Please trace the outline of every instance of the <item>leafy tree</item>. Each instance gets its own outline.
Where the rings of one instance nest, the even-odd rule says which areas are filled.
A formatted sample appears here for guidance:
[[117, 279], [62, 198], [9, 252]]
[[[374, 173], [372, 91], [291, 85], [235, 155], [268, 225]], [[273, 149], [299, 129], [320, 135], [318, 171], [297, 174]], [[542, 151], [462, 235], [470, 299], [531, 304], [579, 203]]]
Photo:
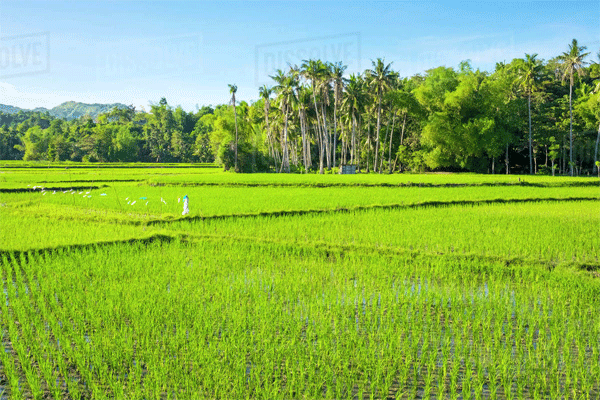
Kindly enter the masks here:
[[193, 132], [192, 136], [196, 137], [193, 154], [197, 159], [198, 161], [203, 163], [214, 162], [215, 158], [211, 147], [210, 134], [212, 132], [213, 128], [214, 115], [212, 114], [207, 114], [198, 119]]
[[137, 141], [129, 123], [128, 125], [123, 125], [117, 128], [114, 134], [112, 143], [113, 153], [113, 161], [132, 162], [138, 160], [138, 154], [139, 150]]
[[393, 170], [392, 159], [392, 151], [393, 141], [394, 125], [396, 114], [398, 114], [400, 123], [401, 120], [399, 146], [403, 146], [407, 122], [410, 115], [417, 117], [423, 115], [420, 105], [408, 86], [404, 84], [391, 92], [389, 92], [387, 96], [392, 108], [395, 109], [390, 136], [388, 155], [388, 163], [389, 173], [391, 174]]
[[28, 161], [47, 160], [48, 148], [48, 138], [47, 136], [40, 126], [33, 126], [26, 130], [25, 134], [21, 139], [22, 145], [14, 145], [17, 149], [24, 152], [23, 160]]

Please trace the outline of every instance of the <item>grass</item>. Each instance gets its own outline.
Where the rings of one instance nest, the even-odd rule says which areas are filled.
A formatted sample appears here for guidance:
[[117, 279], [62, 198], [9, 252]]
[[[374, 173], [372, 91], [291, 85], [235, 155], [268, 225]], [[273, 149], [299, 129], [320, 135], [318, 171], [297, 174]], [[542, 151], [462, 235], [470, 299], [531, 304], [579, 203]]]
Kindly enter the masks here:
[[267, 217], [250, 219], [246, 218], [183, 220], [162, 225], [167, 229], [182, 232], [219, 235], [230, 237], [260, 238], [264, 240], [279, 240], [295, 243], [334, 243], [338, 245], [369, 247], [374, 250], [386, 248], [424, 251], [431, 253], [449, 254], [454, 253], [510, 258], [517, 257], [555, 262], [573, 261], [600, 265], [600, 253], [596, 241], [600, 224], [599, 201], [572, 202], [545, 202], [478, 205], [381, 209], [377, 208], [345, 213], [312, 213], [301, 215]]
[[[197, 398], [476, 399], [551, 398], [594, 399], [600, 397], [600, 328], [596, 316], [600, 303], [598, 245], [600, 191], [596, 181], [585, 178], [522, 177], [478, 175], [237, 175], [194, 166], [150, 168], [137, 165], [55, 168], [23, 168], [24, 164], [10, 163], [0, 176], [0, 189], [25, 189], [51, 182], [79, 189], [59, 191], [0, 192], [0, 265], [5, 297], [0, 314], [4, 352], [0, 352], [0, 388], [10, 399]], [[178, 198], [189, 195], [191, 215], [182, 217]], [[91, 186], [93, 180], [107, 186], [85, 191], [73, 176]]]

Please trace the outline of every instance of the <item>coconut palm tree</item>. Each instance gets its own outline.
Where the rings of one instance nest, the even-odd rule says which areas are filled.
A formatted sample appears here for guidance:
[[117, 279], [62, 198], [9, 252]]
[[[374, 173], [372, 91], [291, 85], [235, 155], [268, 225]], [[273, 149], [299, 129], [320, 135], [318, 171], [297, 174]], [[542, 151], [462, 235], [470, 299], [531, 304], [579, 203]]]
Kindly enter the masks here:
[[234, 160], [235, 167], [235, 171], [239, 173], [238, 166], [238, 132], [237, 123], [236, 102], [235, 95], [237, 91], [237, 86], [234, 84], [229, 84], [230, 92], [230, 94], [232, 94], [231, 102], [233, 105], [234, 112], [235, 130], [235, 162]]
[[351, 154], [349, 163], [359, 165], [359, 160], [358, 150], [359, 146], [359, 138], [357, 133], [358, 121], [363, 110], [366, 99], [366, 93], [364, 79], [359, 75], [351, 74], [349, 78], [346, 81], [345, 95], [342, 104], [342, 108], [346, 114], [350, 115], [352, 119], [352, 132], [350, 142]]
[[372, 61], [373, 69], [366, 71], [368, 84], [376, 97], [378, 102], [377, 113], [376, 140], [374, 167], [374, 172], [377, 172], [377, 165], [380, 142], [381, 112], [381, 106], [384, 93], [390, 89], [390, 85], [397, 75], [397, 73], [391, 70], [391, 63], [386, 65], [383, 59], [379, 58], [375, 61]]
[[310, 151], [310, 144], [308, 134], [308, 109], [310, 108], [311, 96], [311, 90], [305, 86], [299, 86], [297, 89], [297, 108], [300, 125], [302, 141], [302, 159], [305, 170], [308, 171], [312, 166]]
[[562, 73], [562, 81], [564, 82], [567, 77], [569, 77], [569, 100], [570, 122], [570, 127], [569, 136], [570, 140], [569, 145], [569, 154], [570, 176], [573, 176], [573, 144], [572, 125], [573, 121], [572, 110], [572, 90], [574, 82], [574, 76], [577, 72], [578, 75], [585, 75], [586, 70], [582, 67], [587, 63], [582, 60], [591, 53], [583, 53], [588, 48], [585, 46], [579, 46], [577, 40], [574, 38], [569, 46], [569, 50], [558, 57], [561, 63]]
[[306, 80], [310, 81], [314, 106], [317, 122], [317, 129], [319, 140], [319, 166], [320, 174], [324, 174], [324, 161], [325, 149], [326, 129], [325, 116], [323, 116], [323, 124], [321, 124], [321, 120], [319, 114], [319, 110], [316, 97], [318, 91], [320, 92], [322, 77], [324, 75], [325, 65], [319, 60], [314, 60], [304, 60], [300, 67], [300, 73]]
[[531, 54], [525, 54], [525, 59], [522, 59], [517, 68], [518, 75], [517, 76], [517, 81], [519, 85], [524, 91], [528, 99], [529, 137], [528, 145], [529, 151], [530, 174], [533, 174], [532, 136], [531, 113], [531, 94], [537, 90], [543, 69], [542, 63], [536, 59], [537, 54], [529, 55]]
[[277, 84], [274, 89], [278, 94], [277, 100], [284, 119], [282, 144], [283, 150], [282, 165], [281, 163], [280, 171], [290, 172], [289, 148], [288, 137], [288, 125], [289, 113], [292, 108], [293, 104], [296, 100], [295, 89], [298, 85], [298, 80], [296, 74], [292, 71], [288, 74], [286, 74], [280, 70], [276, 70], [276, 75], [270, 77], [277, 82]]
[[319, 82], [318, 88], [320, 92], [321, 102], [320, 106], [321, 108], [321, 114], [323, 122], [323, 133], [325, 148], [325, 158], [328, 170], [330, 170], [332, 166], [331, 162], [332, 160], [331, 154], [332, 138], [328, 126], [327, 109], [330, 104], [331, 84], [333, 78], [332, 65], [331, 63], [321, 63], [322, 67], [320, 71]]
[[343, 95], [344, 85], [343, 75], [347, 67], [340, 62], [336, 62], [331, 65], [332, 69], [332, 77], [334, 97], [334, 130], [333, 143], [332, 156], [333, 160], [332, 163], [335, 167], [336, 163], [335, 159], [337, 144], [337, 126], [338, 124], [337, 111], [341, 103]]
[[271, 137], [271, 133], [269, 127], [269, 123], [270, 101], [271, 101], [270, 97], [273, 93], [273, 89], [264, 85], [259, 88], [259, 94], [260, 98], [262, 98], [264, 102], [265, 122], [266, 137], [269, 145], [269, 152], [271, 157], [275, 158], [274, 147], [273, 141]]

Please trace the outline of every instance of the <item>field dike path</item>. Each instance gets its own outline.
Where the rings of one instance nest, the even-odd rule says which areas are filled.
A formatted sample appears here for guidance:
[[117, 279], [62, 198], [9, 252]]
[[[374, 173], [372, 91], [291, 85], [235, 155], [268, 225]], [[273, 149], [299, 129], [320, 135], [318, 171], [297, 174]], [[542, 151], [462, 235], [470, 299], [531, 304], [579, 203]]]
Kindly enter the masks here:
[[567, 197], [563, 198], [539, 198], [505, 199], [471, 200], [439, 201], [430, 201], [406, 204], [398, 203], [394, 204], [374, 205], [347, 207], [343, 207], [331, 209], [314, 209], [270, 211], [266, 212], [213, 215], [204, 216], [200, 215], [188, 216], [169, 219], [156, 219], [145, 221], [131, 221], [137, 225], [147, 225], [166, 224], [176, 222], [189, 221], [220, 220], [242, 218], [264, 218], [290, 216], [298, 216], [312, 214], [347, 213], [369, 210], [391, 210], [410, 209], [434, 207], [471, 206], [498, 204], [507, 204], [551, 202], [600, 201], [599, 197]]
[[431, 251], [419, 249], [374, 245], [354, 244], [350, 245], [333, 243], [322, 241], [308, 243], [302, 242], [259, 238], [252, 236], [220, 235], [216, 234], [192, 234], [182, 231], [162, 231], [143, 235], [145, 236], [112, 241], [102, 241], [80, 244], [75, 244], [27, 250], [0, 250], [0, 262], [14, 262], [18, 264], [29, 261], [30, 257], [36, 255], [51, 254], [57, 252], [64, 254], [73, 251], [110, 247], [131, 244], [167, 243], [177, 241], [192, 243], [206, 241], [222, 242], [226, 241], [239, 242], [269, 246], [289, 247], [295, 250], [317, 251], [322, 253], [325, 258], [336, 256], [342, 257], [347, 253], [375, 254], [393, 257], [399, 256], [412, 258], [421, 257], [431, 258], [446, 257], [459, 261], [463, 260], [502, 263], [508, 268], [515, 268], [526, 265], [532, 265], [552, 271], [557, 268], [571, 268], [588, 272], [596, 278], [600, 278], [600, 263], [581, 262], [561, 260], [562, 261], [521, 257], [517, 256], [510, 257], [448, 251]]
[[[112, 210], [112, 216], [106, 216], [107, 209], [94, 209], [89, 218], [86, 214], [78, 213], [74, 215], [61, 215], [62, 219], [82, 221], [114, 223], [126, 225], [142, 226], [165, 225], [178, 222], [188, 222], [235, 219], [240, 218], [265, 218], [322, 214], [349, 213], [372, 210], [394, 210], [443, 207], [462, 206], [474, 206], [496, 204], [515, 204], [524, 203], [557, 202], [600, 201], [600, 197], [571, 197], [559, 198], [553, 197], [551, 198], [492, 199], [474, 200], [431, 201], [412, 203], [400, 203], [317, 209], [284, 210], [268, 211], [249, 213], [220, 214], [212, 215], [189, 215], [181, 217], [159, 217], [147, 219], [146, 214], [122, 214], [117, 210]], [[28, 208], [26, 212], [35, 214], [35, 210]], [[35, 216], [45, 217], [44, 213]]]
[[[102, 185], [100, 186], [51, 186], [42, 188], [46, 191], [60, 191], [81, 189], [93, 190], [110, 187], [106, 185]], [[42, 191], [37, 189], [31, 188], [0, 188], [0, 193], [20, 193], [37, 192]], [[56, 182], [53, 184], [59, 184], [62, 182]]]
[[598, 181], [576, 182], [559, 182], [555, 183], [535, 182], [492, 182], [470, 183], [440, 183], [418, 182], [401, 182], [397, 183], [383, 182], [379, 183], [361, 182], [356, 182], [352, 183], [346, 182], [249, 182], [186, 182], [182, 181], [172, 182], [155, 182], [149, 181], [147, 185], [155, 187], [171, 186], [180, 187], [196, 187], [209, 186], [232, 187], [297, 187], [320, 188], [343, 187], [409, 187], [432, 188], [452, 188], [475, 187], [510, 187], [514, 186], [547, 188], [554, 187], [599, 187]]

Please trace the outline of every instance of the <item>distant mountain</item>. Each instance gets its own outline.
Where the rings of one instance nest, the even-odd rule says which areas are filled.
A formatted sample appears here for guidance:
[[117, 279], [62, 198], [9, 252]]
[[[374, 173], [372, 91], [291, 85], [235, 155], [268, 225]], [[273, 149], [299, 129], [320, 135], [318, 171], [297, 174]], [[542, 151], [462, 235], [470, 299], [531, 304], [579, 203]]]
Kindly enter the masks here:
[[126, 108], [127, 106], [119, 103], [109, 104], [87, 104], [70, 101], [62, 104], [49, 110], [50, 114], [56, 117], [69, 120], [78, 118], [82, 116], [88, 115], [94, 118], [100, 114], [108, 112], [115, 108]]
[[18, 107], [7, 105], [0, 104], [0, 112], [8, 113], [10, 114], [17, 113], [20, 111], [31, 111], [29, 110], [25, 110]]
[[0, 112], [9, 113], [17, 113], [21, 111], [47, 112], [54, 117], [70, 120], [78, 118], [82, 116], [88, 115], [92, 118], [96, 118], [99, 115], [110, 111], [114, 108], [126, 108], [127, 106], [121, 103], [107, 104], [89, 104], [71, 101], [62, 104], [51, 109], [40, 107], [33, 110], [22, 109], [14, 106], [0, 104]]

